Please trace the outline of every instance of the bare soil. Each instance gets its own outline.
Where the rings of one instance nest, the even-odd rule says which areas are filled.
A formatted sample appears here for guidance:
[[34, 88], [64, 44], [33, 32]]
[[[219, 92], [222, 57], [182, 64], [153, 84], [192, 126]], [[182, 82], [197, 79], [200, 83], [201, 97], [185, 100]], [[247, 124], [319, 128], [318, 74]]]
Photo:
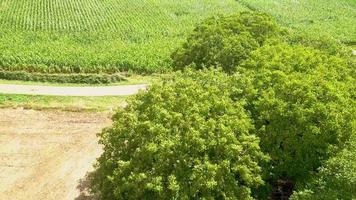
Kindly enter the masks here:
[[100, 132], [102, 128], [110, 126], [111, 122], [109, 113], [83, 113], [56, 111], [40, 111], [16, 109], [0, 109], [0, 200], [11, 200], [39, 200], [44, 199], [48, 200], [75, 199], [80, 195], [78, 188], [79, 180], [83, 178], [87, 173], [93, 169], [93, 164], [102, 151], [100, 146], [97, 141], [96, 133]]

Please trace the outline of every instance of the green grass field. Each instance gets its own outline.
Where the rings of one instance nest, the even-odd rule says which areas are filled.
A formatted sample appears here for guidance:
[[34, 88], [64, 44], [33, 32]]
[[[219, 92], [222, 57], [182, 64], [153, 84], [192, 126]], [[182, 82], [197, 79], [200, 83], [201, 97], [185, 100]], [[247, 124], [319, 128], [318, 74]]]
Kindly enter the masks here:
[[271, 14], [282, 24], [291, 28], [302, 32], [311, 37], [316, 37], [331, 36], [348, 44], [356, 44], [356, 0], [237, 0], [242, 4], [250, 8]]
[[92, 97], [76, 97], [54, 96], [45, 96], [25, 95], [3, 94], [0, 93], [0, 108], [20, 108], [42, 110], [52, 110], [54, 109], [66, 111], [91, 111], [96, 112], [103, 111], [114, 110], [121, 106], [125, 105], [125, 101], [127, 97], [121, 96]]
[[224, 14], [236, 12], [244, 8], [234, 0], [183, 0], [179, 1], [169, 0], [47, 0], [0, 0], [0, 67], [4, 70], [25, 70], [30, 72], [61, 73], [84, 72], [88, 73], [107, 72], [111, 73], [130, 70], [140, 72], [164, 71], [168, 67], [170, 54], [193, 28], [195, 24], [205, 18], [219, 13]]

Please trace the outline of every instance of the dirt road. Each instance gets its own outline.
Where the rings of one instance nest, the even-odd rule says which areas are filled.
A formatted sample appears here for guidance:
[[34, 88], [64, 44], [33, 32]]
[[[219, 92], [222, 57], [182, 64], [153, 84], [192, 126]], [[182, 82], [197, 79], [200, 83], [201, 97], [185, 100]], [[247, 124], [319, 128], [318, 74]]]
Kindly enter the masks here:
[[105, 113], [79, 113], [56, 111], [44, 111], [0, 109], [0, 199], [3, 200], [53, 200], [72, 200], [79, 196], [79, 192], [77, 188], [79, 180], [84, 177], [86, 173], [92, 169], [92, 165], [95, 160], [101, 153], [101, 149], [97, 142], [96, 133], [111, 123], [109, 114]]
[[85, 87], [70, 87], [50, 86], [28, 85], [22, 85], [0, 84], [0, 93], [9, 94], [18, 94], [37, 95], [41, 95], [64, 96], [124, 96], [136, 94], [140, 90], [144, 89], [148, 86], [144, 84], [138, 85], [131, 85], [111, 86], [107, 86]]

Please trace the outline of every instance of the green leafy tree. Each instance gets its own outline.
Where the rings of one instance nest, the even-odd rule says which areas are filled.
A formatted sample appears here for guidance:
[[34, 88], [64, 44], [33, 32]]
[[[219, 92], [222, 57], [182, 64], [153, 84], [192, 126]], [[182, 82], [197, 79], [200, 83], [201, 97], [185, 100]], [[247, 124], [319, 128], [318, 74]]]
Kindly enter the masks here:
[[238, 67], [241, 73], [252, 78], [254, 87], [258, 91], [256, 96], [251, 97], [246, 107], [251, 113], [261, 144], [262, 149], [271, 156], [271, 163], [267, 167], [272, 179], [287, 178], [299, 182], [307, 180], [311, 172], [317, 170], [325, 159], [332, 153], [343, 147], [344, 142], [349, 139], [352, 128], [351, 123], [355, 115], [355, 103], [351, 100], [355, 90], [354, 71], [348, 66], [346, 61], [339, 57], [326, 55], [317, 50], [297, 45], [293, 46], [286, 44], [266, 45], [252, 53], [250, 57]]
[[178, 70], [190, 65], [194, 66], [194, 68], [199, 69], [212, 66], [221, 67], [227, 72], [233, 72], [238, 64], [245, 59], [248, 58], [250, 53], [265, 43], [269, 39], [278, 37], [283, 32], [273, 19], [268, 15], [256, 12], [242, 12], [237, 14], [228, 16], [220, 16], [209, 18], [196, 27], [196, 28], [183, 45], [172, 54], [173, 67]]
[[356, 199], [356, 137], [356, 133], [354, 133], [350, 141], [345, 149], [338, 153], [327, 161], [316, 176], [308, 185], [304, 190], [297, 192], [292, 196], [291, 200], [352, 200]]
[[260, 150], [258, 138], [252, 134], [253, 130], [252, 122], [244, 110], [244, 101], [233, 100], [231, 96], [240, 97], [245, 90], [236, 90], [229, 88], [235, 83], [248, 83], [249, 81], [240, 76], [229, 77], [224, 72], [213, 70], [195, 71], [174, 74], [160, 83], [153, 84], [147, 92], [142, 92], [129, 101], [128, 106], [118, 110], [113, 119], [113, 126], [100, 134], [100, 143], [104, 145], [104, 152], [98, 160], [97, 170], [93, 177], [93, 189], [103, 199], [241, 199], [251, 199], [251, 188], [256, 187], [262, 184], [260, 163], [265, 161], [269, 158]]
[[[338, 43], [329, 42], [325, 47], [323, 40], [300, 40], [285, 35], [272, 19], [266, 15], [254, 12], [244, 12], [235, 15], [210, 18], [197, 27], [186, 43], [172, 55], [174, 68], [178, 70], [190, 66], [201, 71], [177, 72], [130, 100], [126, 108], [119, 109], [115, 116], [113, 126], [100, 134], [100, 141], [104, 146], [104, 153], [98, 160], [97, 170], [93, 176], [93, 190], [104, 199], [237, 199], [266, 198], [267, 194], [263, 182], [273, 182], [279, 179], [291, 180], [299, 186], [306, 184], [323, 165], [320, 174], [309, 190], [301, 191], [295, 198], [311, 197], [328, 181], [334, 181], [336, 185], [330, 185], [331, 190], [330, 197], [338, 197], [331, 192], [343, 186], [346, 192], [350, 189], [338, 180], [327, 177], [338, 170], [336, 163], [331, 157], [342, 152], [354, 129], [356, 104], [354, 100], [356, 96], [355, 67], [353, 60], [344, 53], [339, 53]], [[211, 66], [222, 69], [226, 74], [221, 71], [203, 69]], [[344, 174], [354, 167], [350, 166], [339, 172]]]

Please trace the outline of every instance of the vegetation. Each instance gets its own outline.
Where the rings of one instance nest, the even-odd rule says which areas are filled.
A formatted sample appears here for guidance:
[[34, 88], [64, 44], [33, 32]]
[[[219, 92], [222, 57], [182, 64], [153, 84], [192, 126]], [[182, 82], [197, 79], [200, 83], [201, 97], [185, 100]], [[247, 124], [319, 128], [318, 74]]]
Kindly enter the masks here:
[[312, 0], [314, 1], [306, 0], [300, 0], [296, 1], [292, 0], [237, 0], [242, 4], [251, 9], [267, 13], [275, 17], [281, 24], [299, 32], [299, 33], [306, 34], [310, 37], [314, 37], [318, 38], [325, 37], [332, 37], [349, 44], [356, 44], [356, 27], [353, 25], [356, 20], [355, 10], [356, 8], [356, 1], [352, 0]]
[[242, 199], [251, 199], [251, 188], [262, 184], [260, 163], [268, 158], [260, 151], [258, 138], [251, 133], [253, 128], [252, 123], [243, 107], [244, 101], [234, 101], [230, 98], [231, 92], [228, 87], [233, 80], [221, 72], [213, 71], [196, 72], [190, 71], [183, 74], [179, 73], [159, 84], [152, 85], [147, 93], [142, 93], [130, 100], [127, 107], [119, 110], [113, 118], [114, 122], [113, 127], [104, 131], [100, 136], [100, 143], [104, 145], [104, 153], [98, 160], [98, 168], [94, 176], [94, 191], [98, 193], [101, 199]]
[[304, 34], [302, 33], [290, 32], [285, 40], [289, 42], [288, 43], [296, 45], [300, 45], [317, 49], [324, 52], [325, 53], [330, 55], [339, 56], [352, 60], [352, 49], [356, 49], [351, 46], [347, 46], [335, 38], [334, 38], [330, 36], [316, 36], [310, 37], [310, 35], [305, 33]]
[[351, 100], [354, 89], [354, 78], [347, 62], [340, 57], [327, 55], [317, 50], [300, 46], [284, 44], [267, 45], [253, 52], [250, 57], [238, 67], [240, 73], [252, 77], [253, 86], [257, 91], [256, 95], [249, 99], [247, 109], [251, 112], [258, 135], [261, 139], [261, 148], [271, 156], [270, 170], [272, 177], [277, 179], [286, 177], [296, 182], [308, 179], [311, 171], [315, 171], [328, 156], [338, 147], [342, 147], [349, 137], [352, 130], [352, 122], [354, 118], [356, 104]]
[[126, 77], [119, 74], [110, 74], [112, 75], [106, 74], [48, 74], [34, 73], [30, 73], [22, 71], [0, 71], [0, 79], [9, 80], [21, 80], [26, 81], [43, 82], [66, 83], [90, 84], [105, 84], [116, 83], [122, 81], [127, 81]]
[[207, 67], [222, 67], [226, 72], [231, 73], [235, 72], [238, 65], [246, 59], [250, 57], [251, 52], [265, 45], [271, 45], [283, 42], [293, 45], [300, 45], [317, 49], [327, 54], [334, 56], [340, 56], [350, 60], [352, 50], [346, 47], [332, 37], [309, 37], [308, 35], [294, 32], [280, 27], [271, 16], [257, 12], [245, 11], [233, 15], [217, 16], [207, 19], [197, 26], [194, 30], [188, 37], [187, 41], [180, 46], [177, 50], [173, 52], [171, 56], [172, 60], [172, 65], [175, 70], [181, 70], [188, 66], [198, 70]]
[[[254, 73], [247, 72], [248, 64], [243, 64], [244, 74], [227, 75], [220, 71], [212, 70], [178, 72], [151, 87], [146, 93], [142, 93], [130, 100], [127, 107], [119, 110], [113, 118], [114, 126], [100, 134], [100, 141], [104, 146], [104, 154], [98, 159], [97, 170], [92, 177], [93, 191], [103, 199], [168, 199], [213, 198], [248, 199], [255, 197], [264, 200], [269, 193], [270, 184], [280, 179], [292, 180], [294, 184], [303, 185], [307, 183], [330, 156], [336, 154], [343, 149], [351, 134], [355, 120], [355, 103], [351, 101], [347, 83], [337, 80], [339, 71], [333, 70], [324, 75], [325, 65], [335, 58], [325, 57], [325, 61], [316, 56], [319, 67], [307, 71], [282, 65], [280, 69], [269, 69], [263, 66]], [[273, 47], [276, 51], [269, 50], [270, 54], [289, 64], [293, 54], [306, 61], [313, 55], [313, 50], [302, 47], [281, 46]], [[333, 81], [326, 78], [332, 74], [336, 77]], [[314, 65], [303, 64], [302, 69]], [[294, 53], [290, 49], [298, 49]]]
[[[177, 2], [172, 0], [146, 1], [131, 0], [117, 1], [80, 0], [76, 1], [62, 0], [56, 1], [44, 0], [0, 0], [1, 11], [0, 16], [0, 69], [3, 73], [10, 74], [28, 72], [28, 76], [16, 76], [17, 79], [27, 80], [31, 76], [35, 76], [39, 73], [46, 74], [69, 74], [73, 73], [88, 74], [115, 74], [129, 71], [142, 74], [171, 71], [171, 54], [183, 42], [185, 37], [193, 30], [194, 26], [205, 18], [222, 14], [226, 15], [245, 10], [258, 10], [271, 14], [283, 24], [302, 34], [313, 36], [318, 40], [322, 38], [335, 38], [350, 44], [355, 43], [353, 22], [355, 18], [354, 11], [356, 5], [352, 0], [331, 1], [297, 1], [254, 0], [250, 1], [242, 0], [224, 0], [219, 2], [211, 0], [199, 0], [195, 1], [187, 0]], [[251, 31], [242, 28], [242, 33], [238, 34], [225, 26], [235, 20], [237, 16], [228, 18], [222, 24], [217, 23], [221, 17], [213, 17], [197, 28], [186, 44], [186, 48], [191, 48], [194, 42], [200, 38], [204, 39], [203, 34], [208, 35], [214, 30], [225, 35], [223, 42], [217, 33], [205, 43], [201, 41], [199, 46], [200, 50], [189, 53], [178, 50], [173, 58], [173, 65], [178, 68], [182, 68], [186, 64], [199, 60], [198, 56], [207, 56], [203, 53], [197, 54], [212, 42], [220, 42], [220, 48], [208, 51], [217, 55], [209, 60], [196, 64], [199, 69], [202, 64], [211, 65], [216, 65], [221, 62], [231, 70], [243, 59], [247, 57], [249, 52], [257, 47], [256, 38], [251, 37]], [[260, 14], [255, 14], [255, 24], [268, 31], [270, 27], [273, 34], [273, 24], [264, 24], [270, 17]], [[209, 30], [203, 29], [206, 25], [215, 23], [214, 29]], [[70, 82], [88, 83], [88, 80], [75, 79]], [[91, 83], [119, 81], [121, 80], [100, 80]], [[234, 59], [228, 59], [226, 52], [230, 52]], [[244, 14], [245, 19], [253, 19], [248, 14]], [[241, 25], [245, 27], [246, 23], [240, 21]], [[98, 79], [93, 76], [89, 79]], [[294, 40], [299, 41], [300, 37]]]
[[122, 0], [118, 1], [112, 0], [101, 1], [97, 0], [80, 0], [76, 1], [66, 0], [0, 0], [1, 11], [0, 16], [0, 69], [7, 71], [21, 71], [45, 73], [115, 73], [125, 71], [131, 71], [143, 73], [166, 71], [169, 67], [169, 55], [193, 28], [196, 23], [205, 18], [220, 13], [231, 13], [243, 9], [235, 0], [224, 0], [219, 2], [212, 0], [184, 0], [180, 1], [168, 0], [153, 1], [149, 0]]
[[193, 65], [194, 68], [199, 69], [211, 66], [222, 67], [227, 72], [234, 72], [236, 67], [240, 62], [249, 57], [250, 53], [262, 45], [268, 40], [279, 36], [282, 34], [282, 30], [274, 21], [270, 16], [255, 12], [242, 12], [234, 15], [215, 17], [206, 20], [196, 28], [183, 45], [172, 55], [173, 63], [173, 67], [176, 69], [182, 69], [189, 65]]
[[[149, 84], [152, 82], [157, 81], [160, 77], [165, 76], [167, 75], [165, 74], [153, 74], [146, 76], [139, 75], [135, 74], [124, 74], [124, 80], [117, 82], [103, 84], [105, 83], [101, 82], [100, 86], [109, 86], [126, 85], [145, 84]], [[89, 86], [96, 86], [100, 85], [97, 82], [89, 81], [89, 83], [64, 83], [60, 81], [58, 82], [41, 82], [40, 85], [51, 86], [78, 86], [82, 87]], [[12, 80], [0, 79], [0, 84], [5, 84], [26, 85], [37, 85], [40, 83], [36, 80], [37, 81], [30, 81]], [[70, 74], [74, 77], [77, 75], [87, 75], [85, 74]], [[68, 75], [62, 74], [59, 76], [66, 76]], [[39, 75], [43, 75], [45, 74], [41, 74]], [[104, 74], [102, 74], [105, 78]], [[49, 76], [51, 76], [50, 73]], [[119, 76], [121, 75], [116, 75]]]
[[91, 97], [77, 97], [55, 96], [42, 96], [24, 95], [4, 94], [0, 94], [0, 108], [20, 108], [42, 110], [50, 110], [54, 109], [68, 111], [102, 111], [115, 110], [119, 106], [125, 105], [125, 97], [119, 96]]
[[[148, 74], [175, 71], [153, 84], [148, 89], [129, 99], [127, 107], [119, 107], [113, 118], [113, 125], [98, 135], [104, 150], [96, 165], [96, 171], [90, 176], [92, 193], [103, 199], [269, 199], [279, 183], [291, 182], [292, 200], [350, 200], [356, 198], [356, 151], [356, 117], [356, 63], [350, 49], [343, 44], [355, 45], [356, 2], [352, 0], [298, 0], [224, 0], [220, 1], [208, 0], [126, 0], [118, 1], [74, 0], [0, 0], [0, 79], [85, 84], [111, 84], [119, 81], [131, 83], [131, 78], [119, 74]], [[42, 109], [87, 110], [111, 110], [123, 105], [124, 97], [55, 97], [0, 94], [0, 107], [18, 107]]]
[[315, 179], [308, 184], [307, 189], [297, 192], [292, 196], [291, 200], [333, 200], [337, 199], [344, 200], [351, 200], [356, 198], [356, 163], [355, 159], [356, 151], [356, 134], [353, 134], [351, 139], [346, 148], [328, 160], [325, 164], [320, 170]]
[[[98, 159], [97, 170], [92, 177], [93, 191], [104, 199], [194, 199], [266, 199], [271, 195], [271, 188], [279, 182], [290, 181], [298, 191], [293, 198], [324, 198], [318, 191], [324, 191], [332, 197], [343, 199], [354, 196], [353, 182], [353, 164], [347, 159], [355, 154], [351, 151], [356, 119], [355, 85], [355, 72], [353, 59], [343, 52], [339, 43], [331, 41], [300, 39], [284, 31], [274, 23], [272, 19], [263, 14], [245, 12], [227, 17], [210, 18], [197, 27], [186, 43], [172, 55], [174, 66], [180, 70], [132, 99], [126, 108], [119, 110], [113, 119], [114, 125], [99, 135], [104, 148], [104, 154]], [[341, 186], [347, 196], [341, 197], [337, 191]], [[237, 41], [230, 48], [225, 41]], [[332, 178], [333, 172], [340, 172], [340, 177]], [[257, 45], [239, 45], [244, 42]], [[344, 162], [348, 162], [344, 167], [339, 166]], [[207, 67], [223, 69], [207, 69]]]

